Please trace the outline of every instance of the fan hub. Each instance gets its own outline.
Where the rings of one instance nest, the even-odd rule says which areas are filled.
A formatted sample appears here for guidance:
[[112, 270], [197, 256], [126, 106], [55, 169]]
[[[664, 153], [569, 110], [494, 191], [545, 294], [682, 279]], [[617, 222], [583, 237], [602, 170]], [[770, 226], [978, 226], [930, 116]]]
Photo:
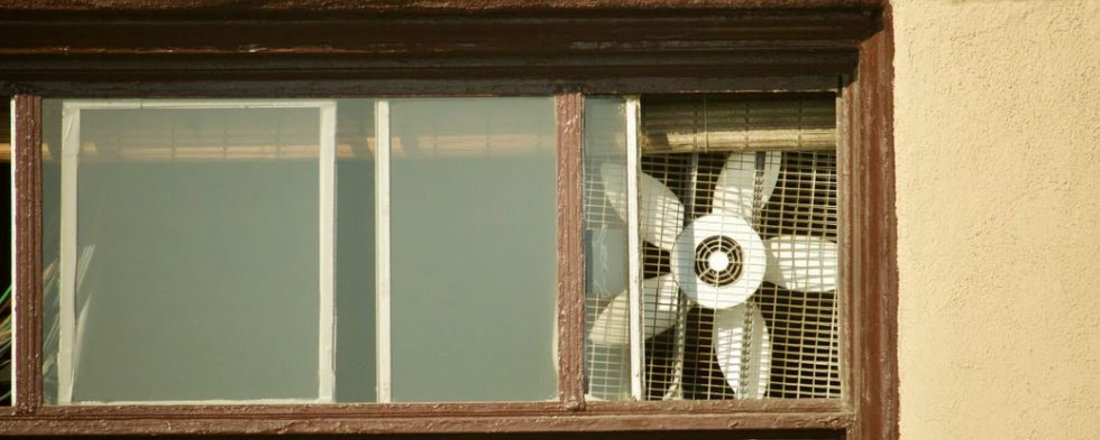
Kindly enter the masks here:
[[741, 305], [753, 295], [762, 282], [767, 263], [767, 251], [760, 237], [748, 222], [739, 215], [725, 211], [698, 218], [681, 232], [672, 251], [671, 269], [681, 290], [690, 298], [701, 306], [714, 309], [723, 309]]
[[731, 264], [730, 256], [722, 252], [712, 252], [707, 258], [708, 265], [709, 265], [711, 270], [719, 272], [725, 271]]
[[732, 238], [722, 235], [715, 235], [702, 240], [696, 247], [696, 258], [695, 273], [703, 281], [709, 284], [720, 287], [734, 283], [741, 276], [743, 256], [741, 246]]

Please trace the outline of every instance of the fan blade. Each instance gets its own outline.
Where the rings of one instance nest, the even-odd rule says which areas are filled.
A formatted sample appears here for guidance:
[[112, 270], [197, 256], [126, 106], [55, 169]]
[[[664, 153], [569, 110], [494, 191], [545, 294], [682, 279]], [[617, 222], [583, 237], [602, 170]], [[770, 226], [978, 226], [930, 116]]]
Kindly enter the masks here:
[[[677, 317], [678, 289], [671, 275], [666, 274], [659, 277], [647, 279], [643, 282], [643, 322], [644, 338], [649, 338], [666, 330], [674, 325]], [[596, 319], [590, 331], [588, 339], [593, 343], [612, 345], [624, 345], [629, 343], [629, 296], [627, 291], [623, 291], [615, 297]]]
[[768, 265], [764, 280], [791, 290], [807, 292], [823, 292], [836, 290], [837, 262], [837, 244], [823, 238], [799, 235], [783, 235], [766, 240], [765, 245], [768, 250]]
[[[639, 188], [641, 196], [640, 231], [643, 239], [663, 249], [671, 249], [682, 228], [684, 209], [676, 195], [658, 180], [644, 173], [639, 173]], [[601, 166], [601, 176], [607, 198], [620, 218], [626, 221], [628, 214], [626, 182], [626, 166], [608, 163]]]
[[734, 152], [730, 154], [718, 179], [714, 194], [713, 205], [716, 213], [719, 210], [739, 215], [744, 218], [753, 218], [754, 201], [757, 196], [757, 189], [759, 183], [760, 195], [760, 206], [766, 204], [775, 188], [777, 182], [782, 156], [780, 152], [764, 152], [762, 166], [758, 166], [758, 153], [753, 152], [745, 153]]
[[771, 357], [770, 339], [764, 318], [758, 307], [752, 307], [751, 319], [746, 321], [746, 313], [749, 303], [735, 307], [715, 311], [714, 326], [714, 344], [716, 359], [728, 383], [735, 392], [738, 398], [748, 398], [757, 399], [764, 398], [770, 377]]

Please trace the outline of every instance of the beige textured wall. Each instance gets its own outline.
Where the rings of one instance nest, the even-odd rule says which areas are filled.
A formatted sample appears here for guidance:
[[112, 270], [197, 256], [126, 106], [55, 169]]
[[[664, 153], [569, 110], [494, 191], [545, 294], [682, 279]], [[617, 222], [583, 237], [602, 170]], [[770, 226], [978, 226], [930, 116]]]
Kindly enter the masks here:
[[894, 0], [896, 43], [896, 133], [900, 288], [899, 347], [902, 440], [999, 439], [1100, 439], [1100, 0]]

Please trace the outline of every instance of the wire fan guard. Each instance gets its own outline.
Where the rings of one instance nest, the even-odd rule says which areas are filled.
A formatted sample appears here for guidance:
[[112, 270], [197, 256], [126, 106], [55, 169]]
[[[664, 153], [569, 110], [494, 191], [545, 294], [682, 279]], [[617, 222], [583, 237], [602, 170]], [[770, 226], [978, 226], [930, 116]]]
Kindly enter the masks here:
[[[631, 382], [628, 290], [621, 281], [627, 276], [622, 261], [632, 258], [640, 261], [644, 350], [642, 397], [649, 400], [775, 398], [840, 398], [839, 307], [837, 299], [837, 174], [834, 96], [765, 97], [681, 95], [642, 97], [639, 134], [625, 133], [623, 100], [603, 99], [601, 109], [587, 109], [585, 200], [588, 246], [587, 341], [586, 356], [588, 396], [593, 399], [631, 399]], [[638, 255], [625, 255], [628, 192], [625, 137], [638, 135], [641, 159], [637, 186], [641, 249]], [[619, 288], [615, 291], [598, 288], [609, 283]]]

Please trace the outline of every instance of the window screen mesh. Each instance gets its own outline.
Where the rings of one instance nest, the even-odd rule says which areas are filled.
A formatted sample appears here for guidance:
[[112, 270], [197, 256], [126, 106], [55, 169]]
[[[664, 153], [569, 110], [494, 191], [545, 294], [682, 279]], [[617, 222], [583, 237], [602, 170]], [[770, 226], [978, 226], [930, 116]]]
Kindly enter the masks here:
[[[837, 207], [835, 97], [751, 97], [682, 95], [643, 97], [640, 103], [640, 167], [637, 185], [641, 248], [641, 282], [644, 366], [641, 396], [646, 399], [825, 398], [840, 397], [838, 306], [836, 294], [837, 258]], [[627, 252], [627, 190], [625, 106], [622, 99], [587, 106], [585, 204], [588, 243], [587, 364], [589, 399], [630, 399], [630, 349]]]

